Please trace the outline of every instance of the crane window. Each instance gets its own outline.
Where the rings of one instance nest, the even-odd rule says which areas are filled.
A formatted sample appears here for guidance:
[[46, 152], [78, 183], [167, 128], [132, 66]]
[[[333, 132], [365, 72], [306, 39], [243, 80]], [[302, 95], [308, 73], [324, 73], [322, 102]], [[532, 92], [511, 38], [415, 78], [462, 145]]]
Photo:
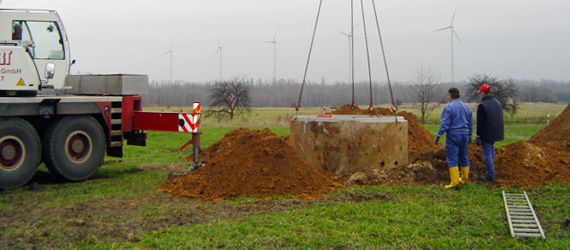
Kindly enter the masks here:
[[13, 36], [13, 40], [34, 41], [35, 47], [30, 49], [30, 53], [34, 59], [65, 59], [62, 39], [60, 29], [56, 22], [44, 21], [13, 21]]

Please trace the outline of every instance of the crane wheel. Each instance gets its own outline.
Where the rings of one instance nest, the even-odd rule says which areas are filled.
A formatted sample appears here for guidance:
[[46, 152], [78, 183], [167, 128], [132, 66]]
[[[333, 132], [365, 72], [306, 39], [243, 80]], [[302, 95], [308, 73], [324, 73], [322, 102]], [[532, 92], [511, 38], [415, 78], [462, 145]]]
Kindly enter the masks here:
[[33, 126], [25, 120], [20, 118], [10, 118], [8, 119], [0, 119], [0, 190], [16, 188], [25, 184], [32, 178], [40, 163], [41, 157], [41, 146], [39, 137]]
[[70, 181], [82, 181], [92, 176], [103, 163], [106, 147], [106, 137], [100, 124], [92, 116], [68, 116], [55, 121], [48, 126], [43, 138], [43, 149], [44, 161], [51, 173]]

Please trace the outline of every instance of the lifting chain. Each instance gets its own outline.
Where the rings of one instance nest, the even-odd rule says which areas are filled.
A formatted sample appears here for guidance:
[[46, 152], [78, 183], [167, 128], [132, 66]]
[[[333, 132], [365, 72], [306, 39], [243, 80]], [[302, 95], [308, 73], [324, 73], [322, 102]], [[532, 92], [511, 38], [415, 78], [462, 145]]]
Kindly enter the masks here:
[[360, 0], [362, 19], [363, 17], [363, 26], [365, 42], [366, 50], [368, 73], [370, 89], [369, 94], [370, 92], [370, 104], [368, 110], [369, 112], [373, 112], [374, 109], [373, 104], [372, 78], [371, 67], [370, 56], [368, 40], [368, 34], [366, 26], [366, 20], [364, 10], [364, 4], [363, 0]]
[[395, 118], [397, 123], [397, 114], [396, 114], [398, 110], [399, 109], [394, 100], [394, 98], [390, 79], [385, 51], [381, 34], [381, 32], [377, 10], [374, 0], [371, 0], [373, 6], [376, 22], [381, 48], [384, 62], [386, 75], [390, 93], [392, 106], [391, 109], [394, 113]]
[[[399, 109], [394, 100], [393, 92], [389, 75], [387, 61], [383, 44], [379, 22], [378, 14], [375, 2], [375, 0], [371, 0], [375, 16], [377, 29], [381, 47], [382, 53], [390, 94], [392, 107], [390, 108], [394, 113], [397, 123], [397, 112]], [[297, 104], [295, 108], [298, 114], [301, 105], [301, 101], [311, 56], [319, 20], [322, 7], [323, 0], [320, 0], [316, 18], [309, 50], [299, 96]], [[366, 20], [364, 10], [364, 5], [363, 0], [360, 0], [361, 10], [363, 21], [364, 33], [366, 48], [370, 93], [370, 103], [368, 111], [372, 113], [374, 109], [373, 104], [373, 94], [371, 70], [371, 65], [368, 40], [368, 34], [366, 26]], [[356, 109], [355, 98], [354, 62], [354, 36], [351, 31], [352, 36], [351, 37], [351, 72], [352, 94], [352, 99], [351, 108], [353, 111]], [[354, 0], [351, 0], [351, 28], [354, 29]]]
[[311, 56], [317, 28], [322, 6], [323, 0], [320, 0], [318, 10], [314, 27], [310, 46], [304, 74], [302, 82], [301, 89], [297, 104], [295, 110], [296, 108], [297, 113], [299, 112], [301, 100], [305, 83]]

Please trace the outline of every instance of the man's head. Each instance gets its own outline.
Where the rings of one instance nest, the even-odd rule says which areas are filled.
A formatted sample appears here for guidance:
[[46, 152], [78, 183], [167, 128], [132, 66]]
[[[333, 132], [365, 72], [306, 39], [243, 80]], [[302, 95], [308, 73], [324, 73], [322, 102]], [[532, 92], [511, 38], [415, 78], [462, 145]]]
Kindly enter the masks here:
[[458, 89], [454, 87], [453, 87], [448, 90], [449, 96], [451, 100], [460, 98], [460, 93]]
[[490, 85], [489, 85], [485, 83], [481, 85], [479, 91], [478, 89], [477, 93], [481, 93], [482, 96], [485, 96], [490, 94], [491, 90], [491, 89]]

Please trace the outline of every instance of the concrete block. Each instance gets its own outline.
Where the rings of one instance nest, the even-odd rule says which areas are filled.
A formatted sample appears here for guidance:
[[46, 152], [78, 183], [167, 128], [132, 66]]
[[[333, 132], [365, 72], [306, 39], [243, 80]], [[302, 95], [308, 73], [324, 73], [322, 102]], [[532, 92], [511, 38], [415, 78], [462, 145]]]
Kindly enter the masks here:
[[316, 168], [329, 171], [339, 176], [348, 176], [356, 172], [362, 172], [374, 168], [392, 168], [396, 166], [408, 164], [408, 123], [403, 117], [399, 117], [390, 116], [338, 115], [334, 115], [330, 118], [320, 118], [316, 116], [296, 116], [290, 123], [290, 131], [289, 144], [307, 160], [308, 164]]

